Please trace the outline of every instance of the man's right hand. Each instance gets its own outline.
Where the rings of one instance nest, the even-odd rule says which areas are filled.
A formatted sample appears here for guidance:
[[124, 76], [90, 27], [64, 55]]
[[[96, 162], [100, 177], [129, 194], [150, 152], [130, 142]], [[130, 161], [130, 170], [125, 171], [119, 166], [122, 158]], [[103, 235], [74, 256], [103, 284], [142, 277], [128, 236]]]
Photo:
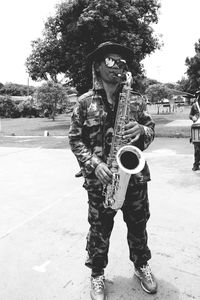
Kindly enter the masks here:
[[109, 184], [112, 180], [112, 172], [111, 172], [106, 164], [102, 162], [103, 163], [98, 164], [98, 165], [95, 170], [95, 174], [102, 184], [105, 185]]

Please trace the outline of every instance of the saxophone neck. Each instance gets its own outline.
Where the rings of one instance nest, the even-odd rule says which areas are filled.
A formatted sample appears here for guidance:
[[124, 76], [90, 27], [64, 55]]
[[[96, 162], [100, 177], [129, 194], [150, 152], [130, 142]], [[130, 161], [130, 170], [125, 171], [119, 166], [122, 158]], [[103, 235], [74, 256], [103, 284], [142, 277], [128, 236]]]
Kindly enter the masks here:
[[117, 76], [121, 78], [121, 82], [123, 85], [131, 87], [132, 83], [133, 83], [133, 79], [132, 74], [130, 71], [127, 71], [121, 74], [117, 74], [119, 75]]

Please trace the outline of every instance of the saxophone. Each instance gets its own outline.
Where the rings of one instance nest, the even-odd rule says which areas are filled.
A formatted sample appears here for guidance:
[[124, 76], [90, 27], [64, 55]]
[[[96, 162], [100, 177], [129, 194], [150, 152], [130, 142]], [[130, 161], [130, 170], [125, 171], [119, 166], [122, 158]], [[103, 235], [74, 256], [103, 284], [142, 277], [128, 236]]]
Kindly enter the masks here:
[[117, 210], [121, 208], [124, 202], [127, 189], [129, 181], [131, 174], [137, 174], [144, 168], [145, 162], [144, 156], [141, 150], [131, 144], [139, 138], [139, 134], [132, 140], [123, 139], [122, 137], [124, 125], [129, 121], [130, 111], [130, 98], [132, 78], [131, 72], [126, 72], [126, 80], [122, 92], [120, 96], [117, 110], [113, 136], [111, 146], [110, 153], [107, 160], [107, 164], [113, 174], [111, 183], [103, 187], [103, 194], [105, 197], [104, 206]]

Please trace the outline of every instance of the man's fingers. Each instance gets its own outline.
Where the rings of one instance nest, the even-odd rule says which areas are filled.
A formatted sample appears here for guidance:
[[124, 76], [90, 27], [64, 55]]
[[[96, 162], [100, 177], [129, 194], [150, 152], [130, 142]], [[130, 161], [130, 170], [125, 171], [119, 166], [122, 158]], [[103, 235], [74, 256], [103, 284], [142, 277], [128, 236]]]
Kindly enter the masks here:
[[128, 123], [124, 126], [125, 131], [126, 130], [128, 130], [128, 129], [133, 127], [137, 124], [139, 124], [135, 121], [132, 121]]
[[[101, 179], [104, 184], [108, 184], [111, 180], [112, 174], [108, 169], [108, 171], [106, 170], [102, 170], [102, 172], [100, 176], [101, 176]], [[111, 173], [111, 177], [110, 175]]]
[[135, 134], [136, 135], [139, 131], [138, 127], [134, 127], [134, 128], [129, 129], [124, 132], [124, 135], [133, 134]]
[[105, 174], [101, 174], [97, 175], [98, 179], [102, 182], [100, 183], [107, 185], [111, 180], [111, 178], [107, 175], [104, 173]]
[[125, 132], [124, 133], [123, 138], [126, 139], [131, 139], [136, 137], [140, 132], [138, 129], [133, 129], [131, 130], [132, 129], [128, 130]]
[[96, 175], [101, 182], [103, 184], [107, 184], [111, 181], [112, 175], [111, 171], [108, 169], [107, 165], [102, 163], [102, 164], [98, 166], [95, 173], [96, 173]]

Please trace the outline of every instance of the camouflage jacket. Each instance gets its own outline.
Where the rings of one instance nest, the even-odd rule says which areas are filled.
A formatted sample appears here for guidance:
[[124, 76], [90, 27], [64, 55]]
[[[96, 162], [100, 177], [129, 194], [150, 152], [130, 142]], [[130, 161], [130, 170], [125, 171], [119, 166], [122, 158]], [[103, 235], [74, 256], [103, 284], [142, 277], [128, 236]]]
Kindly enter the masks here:
[[[110, 148], [116, 113], [116, 111], [111, 108], [107, 100], [106, 94], [101, 84], [98, 83], [93, 89], [79, 97], [78, 101], [73, 111], [71, 119], [71, 124], [69, 132], [69, 144], [78, 161], [85, 179], [84, 187], [88, 190], [96, 189], [101, 190], [102, 186], [96, 176], [94, 171], [98, 164], [102, 162], [106, 162], [109, 154]], [[154, 128], [155, 124], [151, 117], [145, 109], [145, 103], [141, 95], [133, 92], [131, 96], [130, 120], [136, 120], [141, 125], [142, 133], [136, 143], [133, 144], [141, 150], [145, 150], [154, 139]], [[150, 171], [146, 162], [144, 169], [138, 174], [132, 175], [129, 184], [133, 185], [146, 182], [150, 180]], [[116, 91], [116, 97], [119, 98], [120, 90]]]

